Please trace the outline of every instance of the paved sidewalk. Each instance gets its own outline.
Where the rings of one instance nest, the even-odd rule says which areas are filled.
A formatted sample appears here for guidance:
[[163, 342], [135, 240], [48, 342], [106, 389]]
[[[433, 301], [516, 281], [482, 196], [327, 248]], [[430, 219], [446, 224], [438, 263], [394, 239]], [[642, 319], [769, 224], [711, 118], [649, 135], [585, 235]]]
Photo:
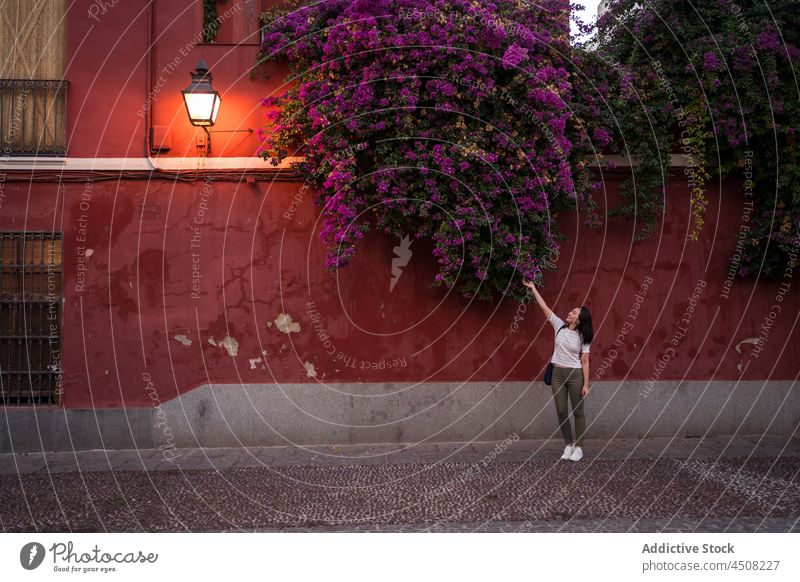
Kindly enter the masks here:
[[772, 518], [750, 517], [726, 518], [684, 518], [655, 519], [645, 518], [576, 520], [552, 520], [536, 521], [532, 520], [505, 522], [497, 521], [464, 523], [458, 522], [424, 523], [403, 525], [391, 524], [378, 524], [362, 526], [336, 526], [257, 528], [249, 531], [264, 533], [468, 533], [679, 533], [800, 533], [800, 521], [796, 518]]
[[578, 463], [558, 460], [563, 447], [559, 441], [508, 440], [500, 443], [424, 443], [413, 445], [377, 445], [206, 449], [94, 451], [0, 455], [0, 528], [5, 531], [582, 531], [797, 531], [800, 514], [800, 439], [743, 436], [710, 438], [586, 440], [584, 460]]
[[[564, 445], [556, 440], [514, 440], [500, 453], [493, 453], [502, 442], [343, 445], [226, 448], [100, 450], [41, 453], [0, 454], [0, 475], [18, 474], [110, 471], [177, 471], [220, 470], [235, 467], [251, 467], [305, 465], [364, 465], [455, 462], [461, 463], [500, 462], [524, 462], [531, 459], [559, 459]], [[611, 460], [669, 458], [770, 457], [787, 456], [800, 457], [800, 438], [745, 436], [741, 437], [685, 438], [616, 439], [612, 441], [587, 439], [584, 446], [584, 463], [602, 459]]]

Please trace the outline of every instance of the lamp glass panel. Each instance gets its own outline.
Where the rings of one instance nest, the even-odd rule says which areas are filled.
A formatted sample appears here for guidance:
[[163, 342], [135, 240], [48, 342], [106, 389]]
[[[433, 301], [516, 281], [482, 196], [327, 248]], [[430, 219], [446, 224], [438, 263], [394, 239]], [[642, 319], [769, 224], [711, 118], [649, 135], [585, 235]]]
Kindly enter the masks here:
[[211, 118], [212, 123], [216, 123], [216, 118], [218, 113], [221, 101], [221, 97], [217, 94], [215, 94], [216, 99], [213, 106], [213, 110]]
[[216, 93], [184, 93], [185, 100], [188, 114], [192, 123], [205, 124], [213, 123], [219, 106], [219, 102]]

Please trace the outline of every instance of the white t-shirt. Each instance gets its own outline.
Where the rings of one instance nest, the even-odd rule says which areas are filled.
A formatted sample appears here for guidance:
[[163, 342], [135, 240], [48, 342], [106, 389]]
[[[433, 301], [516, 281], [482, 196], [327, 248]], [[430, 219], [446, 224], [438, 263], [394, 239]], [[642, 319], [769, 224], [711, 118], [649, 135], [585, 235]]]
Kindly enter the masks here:
[[579, 356], [579, 352], [586, 353], [590, 351], [588, 342], [581, 345], [580, 333], [576, 330], [570, 330], [569, 327], [560, 328], [566, 323], [552, 312], [548, 319], [556, 332], [554, 344], [554, 349], [552, 357], [550, 361], [554, 364], [564, 367], [573, 368], [581, 368], [581, 364]]

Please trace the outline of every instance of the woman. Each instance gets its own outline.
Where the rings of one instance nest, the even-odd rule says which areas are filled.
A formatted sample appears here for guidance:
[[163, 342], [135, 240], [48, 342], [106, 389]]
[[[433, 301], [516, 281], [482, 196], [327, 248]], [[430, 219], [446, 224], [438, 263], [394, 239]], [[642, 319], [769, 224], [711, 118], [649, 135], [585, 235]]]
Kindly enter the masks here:
[[[566, 317], [565, 321], [556, 316], [547, 305], [532, 282], [523, 279], [523, 284], [531, 289], [538, 304], [555, 330], [554, 350], [551, 360], [553, 366], [552, 381], [551, 385], [562, 434], [567, 444], [561, 459], [579, 461], [583, 456], [582, 444], [585, 427], [585, 419], [583, 407], [583, 398], [589, 393], [589, 346], [593, 338], [593, 331], [590, 311], [587, 307], [573, 308]], [[571, 402], [576, 436], [573, 442], [568, 409], [568, 397]]]

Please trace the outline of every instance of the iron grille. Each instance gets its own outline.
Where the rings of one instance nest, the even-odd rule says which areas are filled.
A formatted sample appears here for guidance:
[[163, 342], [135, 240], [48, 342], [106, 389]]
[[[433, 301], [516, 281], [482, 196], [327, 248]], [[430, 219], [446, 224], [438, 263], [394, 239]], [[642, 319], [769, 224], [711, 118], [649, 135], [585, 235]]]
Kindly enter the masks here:
[[66, 152], [66, 96], [68, 85], [67, 81], [57, 80], [0, 79], [0, 138], [2, 142], [2, 155], [10, 156], [19, 155], [45, 155], [64, 156]]
[[61, 390], [61, 341], [63, 253], [62, 233], [36, 232], [0, 232], [0, 404], [9, 405], [57, 404]]

